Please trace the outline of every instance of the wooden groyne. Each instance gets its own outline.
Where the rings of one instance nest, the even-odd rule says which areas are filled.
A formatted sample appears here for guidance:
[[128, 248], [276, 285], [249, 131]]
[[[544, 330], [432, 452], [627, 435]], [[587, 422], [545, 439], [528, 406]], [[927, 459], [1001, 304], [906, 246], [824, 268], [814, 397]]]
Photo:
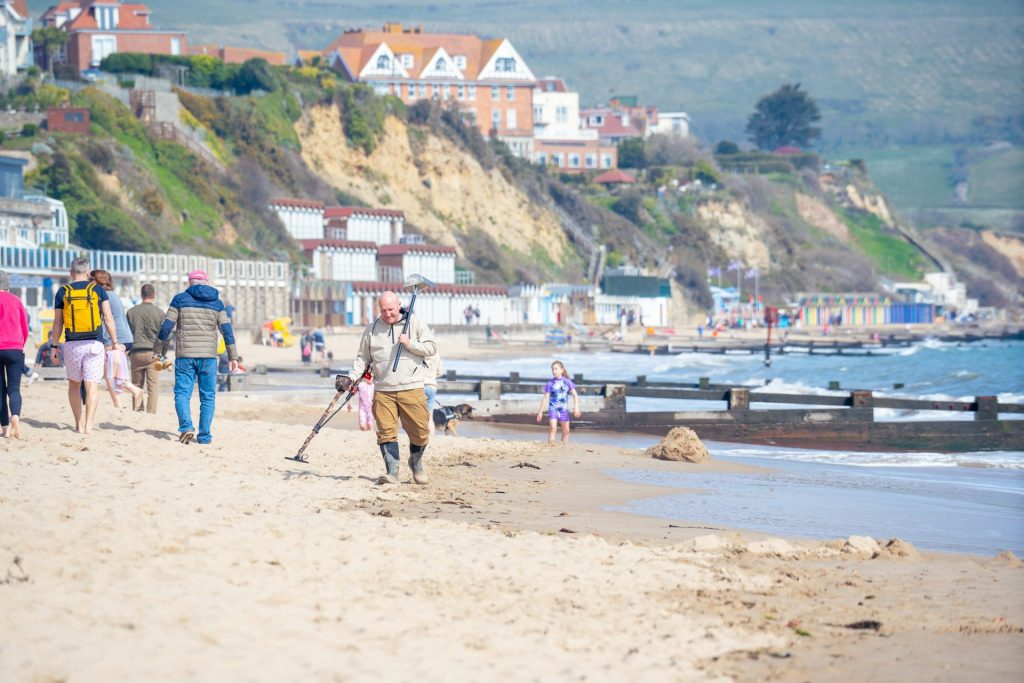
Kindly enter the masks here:
[[[1024, 413], [1024, 404], [999, 402], [996, 396], [980, 396], [971, 401], [944, 401], [876, 396], [872, 390], [853, 390], [841, 395], [795, 394], [762, 391], [763, 387], [712, 384], [705, 377], [696, 383], [649, 382], [642, 376], [631, 382], [585, 380], [579, 374], [575, 378], [578, 393], [596, 410], [587, 409], [582, 419], [572, 421], [577, 428], [615, 430], [664, 435], [674, 426], [690, 427], [703, 439], [722, 441], [807, 448], [851, 450], [965, 452], [993, 450], [1024, 450], [1024, 419], [1000, 419], [1003, 415]], [[476, 394], [479, 399], [477, 419], [503, 423], [534, 424], [538, 399], [522, 400], [502, 399], [503, 394], [541, 394], [547, 378], [521, 378], [516, 372], [507, 377], [461, 376], [451, 371], [439, 384], [439, 393]], [[723, 403], [722, 410], [626, 412], [626, 399], [636, 397]], [[972, 414], [972, 420], [913, 420], [893, 422], [875, 420], [874, 410], [883, 408], [908, 411], [936, 411]]]
[[[1017, 328], [1007, 328], [997, 331], [934, 335], [895, 333], [882, 334], [875, 339], [845, 339], [841, 337], [813, 339], [795, 335], [783, 340], [773, 339], [769, 349], [772, 356], [790, 354], [871, 356], [889, 354], [926, 340], [933, 340], [945, 343], [968, 343], [1003, 340], [1024, 340], [1024, 330]], [[612, 341], [598, 337], [576, 336], [559, 347], [587, 352], [610, 352], [655, 355], [672, 355], [682, 353], [732, 354], [763, 354], [766, 350], [766, 342], [754, 339], [712, 338], [708, 336], [700, 338], [660, 335], [653, 335], [636, 342]], [[469, 340], [471, 346], [504, 349], [550, 347], [556, 343], [537, 340], [474, 337]]]

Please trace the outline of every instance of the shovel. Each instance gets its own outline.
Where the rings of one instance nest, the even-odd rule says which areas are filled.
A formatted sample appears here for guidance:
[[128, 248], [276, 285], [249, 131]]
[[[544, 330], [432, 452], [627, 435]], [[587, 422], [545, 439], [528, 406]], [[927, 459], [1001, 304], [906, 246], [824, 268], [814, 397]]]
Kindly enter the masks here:
[[[412, 295], [409, 306], [406, 311], [405, 321], [403, 327], [402, 334], [407, 335], [409, 330], [411, 317], [418, 293], [428, 288], [433, 287], [435, 283], [423, 276], [418, 274], [411, 274], [405, 281], [403, 285], [403, 289], [412, 289]], [[396, 372], [404, 346], [403, 344], [398, 344], [394, 362], [393, 363], [392, 372]]]

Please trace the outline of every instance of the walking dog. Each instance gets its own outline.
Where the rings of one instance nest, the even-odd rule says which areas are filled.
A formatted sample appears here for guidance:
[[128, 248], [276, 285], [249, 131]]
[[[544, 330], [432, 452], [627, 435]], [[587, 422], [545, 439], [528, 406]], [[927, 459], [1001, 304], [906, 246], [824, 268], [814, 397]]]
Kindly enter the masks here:
[[457, 436], [457, 424], [462, 419], [472, 419], [473, 407], [464, 403], [451, 406], [444, 406], [434, 409], [432, 417], [435, 427], [439, 428], [443, 427], [446, 435]]

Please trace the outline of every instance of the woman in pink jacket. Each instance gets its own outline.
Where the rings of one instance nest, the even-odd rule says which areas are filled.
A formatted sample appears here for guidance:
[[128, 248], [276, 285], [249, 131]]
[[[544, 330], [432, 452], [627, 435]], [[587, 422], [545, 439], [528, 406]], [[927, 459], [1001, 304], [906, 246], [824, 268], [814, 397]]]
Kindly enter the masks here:
[[24, 349], [28, 336], [28, 325], [26, 312], [20, 299], [10, 293], [9, 277], [6, 272], [0, 270], [0, 425], [2, 425], [2, 436], [20, 438], [20, 415], [22, 402], [20, 388], [21, 379], [25, 365]]

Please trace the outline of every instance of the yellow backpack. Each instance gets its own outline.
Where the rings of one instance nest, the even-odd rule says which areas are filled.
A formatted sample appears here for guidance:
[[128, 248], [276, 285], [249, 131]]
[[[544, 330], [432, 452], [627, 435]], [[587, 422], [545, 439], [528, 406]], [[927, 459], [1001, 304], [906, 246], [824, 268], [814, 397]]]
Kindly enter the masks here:
[[71, 341], [83, 339], [95, 339], [97, 330], [102, 326], [102, 320], [100, 310], [100, 298], [96, 291], [96, 283], [91, 282], [83, 289], [74, 288], [69, 284], [62, 287], [64, 291], [63, 319], [66, 340]]

